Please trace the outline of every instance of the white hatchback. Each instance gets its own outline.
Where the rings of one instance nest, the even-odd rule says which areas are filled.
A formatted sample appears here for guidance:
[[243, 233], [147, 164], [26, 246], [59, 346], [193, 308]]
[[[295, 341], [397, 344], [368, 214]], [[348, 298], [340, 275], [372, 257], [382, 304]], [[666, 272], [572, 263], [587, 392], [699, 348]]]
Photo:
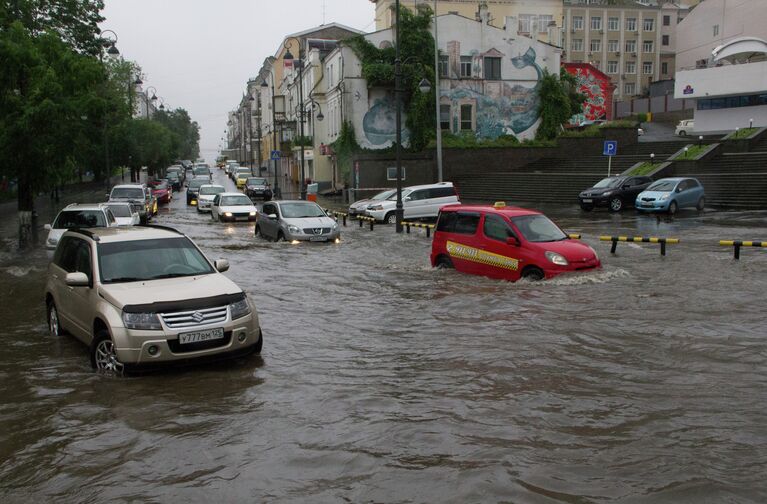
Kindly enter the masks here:
[[[459, 197], [456, 189], [451, 182], [442, 182], [440, 183], [407, 187], [402, 189], [402, 196], [404, 219], [436, 218], [441, 208], [446, 205], [460, 203]], [[397, 197], [396, 192], [385, 200], [372, 202], [365, 208], [365, 214], [378, 221], [392, 224], [396, 223], [396, 201]]]
[[257, 210], [249, 197], [241, 193], [237, 192], [235, 193], [222, 193], [215, 195], [211, 207], [211, 218], [220, 222], [229, 221], [256, 221]]
[[211, 184], [201, 185], [199, 190], [198, 197], [197, 212], [208, 212], [211, 210], [211, 206], [216, 195], [226, 192], [224, 186]]

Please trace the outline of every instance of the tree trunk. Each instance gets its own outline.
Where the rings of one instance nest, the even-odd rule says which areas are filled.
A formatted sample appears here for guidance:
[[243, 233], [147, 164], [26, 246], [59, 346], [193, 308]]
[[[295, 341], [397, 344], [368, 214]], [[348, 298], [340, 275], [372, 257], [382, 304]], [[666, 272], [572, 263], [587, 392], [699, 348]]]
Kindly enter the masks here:
[[36, 218], [34, 210], [34, 196], [27, 170], [23, 170], [19, 173], [18, 196], [19, 242], [19, 249], [25, 249], [37, 242]]

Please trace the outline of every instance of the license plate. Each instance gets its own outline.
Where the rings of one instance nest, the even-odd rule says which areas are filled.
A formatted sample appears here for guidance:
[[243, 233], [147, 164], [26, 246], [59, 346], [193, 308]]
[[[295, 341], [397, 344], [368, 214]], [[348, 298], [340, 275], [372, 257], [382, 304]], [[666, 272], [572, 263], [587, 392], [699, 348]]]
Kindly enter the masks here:
[[645, 207], [652, 207], [655, 206], [651, 203], [642, 203], [642, 206]]
[[224, 328], [216, 328], [202, 331], [179, 334], [179, 343], [184, 344], [200, 342], [217, 339], [224, 339]]
[[310, 237], [309, 241], [316, 242], [323, 241], [327, 241], [327, 238], [323, 237]]
[[583, 203], [591, 203], [594, 201], [591, 199], [583, 199]]
[[236, 220], [239, 221], [246, 221], [250, 218], [246, 216], [244, 217], [236, 217]]

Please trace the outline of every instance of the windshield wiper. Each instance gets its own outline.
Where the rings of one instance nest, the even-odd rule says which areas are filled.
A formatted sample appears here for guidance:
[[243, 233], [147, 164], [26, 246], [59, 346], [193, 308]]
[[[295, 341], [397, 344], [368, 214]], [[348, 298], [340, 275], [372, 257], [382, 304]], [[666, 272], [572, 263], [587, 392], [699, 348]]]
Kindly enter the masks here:
[[119, 277], [117, 278], [113, 278], [105, 280], [105, 283], [111, 283], [128, 282], [141, 281], [148, 280], [144, 278], [130, 277]]
[[173, 278], [190, 276], [194, 276], [203, 273], [167, 273], [169, 274], [164, 274], [151, 277], [149, 280], [162, 279]]

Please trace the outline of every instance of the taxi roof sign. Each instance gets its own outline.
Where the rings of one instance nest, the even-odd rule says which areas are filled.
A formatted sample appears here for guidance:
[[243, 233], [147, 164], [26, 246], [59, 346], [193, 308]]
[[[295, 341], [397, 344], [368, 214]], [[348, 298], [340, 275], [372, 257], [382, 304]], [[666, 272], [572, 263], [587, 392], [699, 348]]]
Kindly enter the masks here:
[[503, 201], [498, 201], [494, 203], [493, 207], [496, 208], [502, 208], [506, 207], [506, 203]]

